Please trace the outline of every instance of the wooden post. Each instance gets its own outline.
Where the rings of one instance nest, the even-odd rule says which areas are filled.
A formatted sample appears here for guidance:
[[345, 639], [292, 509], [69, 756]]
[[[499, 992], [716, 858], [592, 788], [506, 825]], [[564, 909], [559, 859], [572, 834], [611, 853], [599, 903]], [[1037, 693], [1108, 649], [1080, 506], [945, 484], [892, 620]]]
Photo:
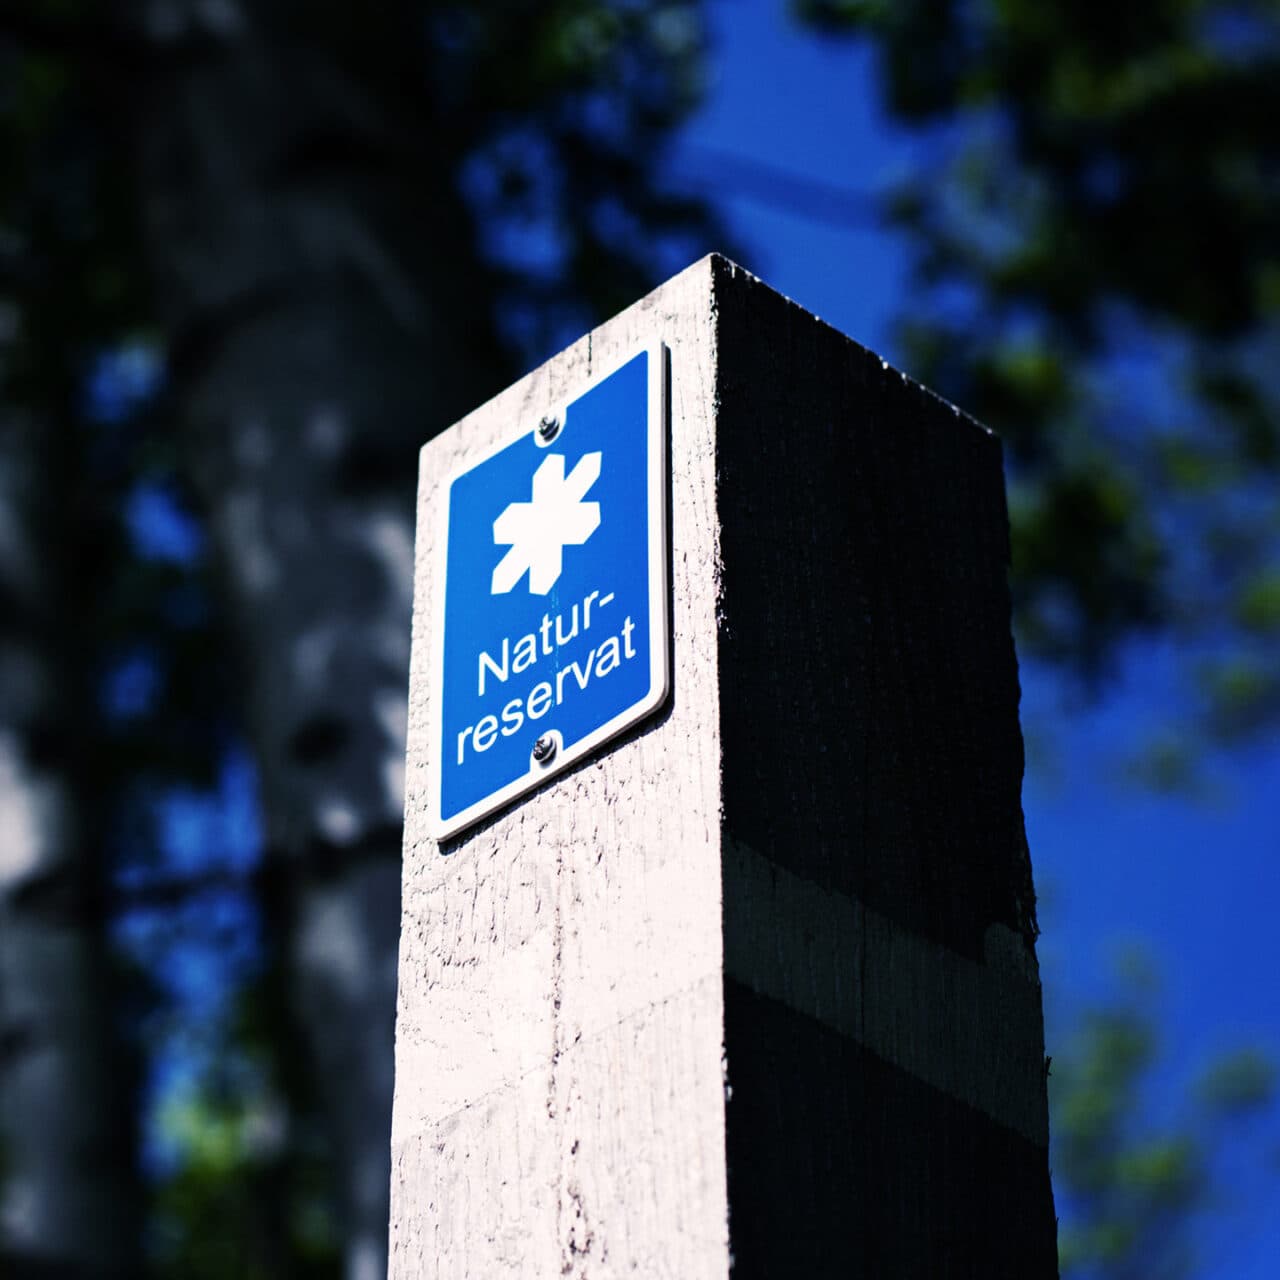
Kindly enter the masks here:
[[[501, 1277], [821, 1277], [1056, 1277], [1034, 898], [1019, 799], [1023, 761], [1006, 577], [1007, 531], [999, 443], [979, 425], [723, 258], [697, 263], [429, 443], [421, 457], [393, 1146], [390, 1276], [485, 1280]], [[428, 835], [432, 572], [443, 478], [603, 369], [656, 340], [670, 348], [672, 697], [653, 718], [536, 793], [440, 847]]]

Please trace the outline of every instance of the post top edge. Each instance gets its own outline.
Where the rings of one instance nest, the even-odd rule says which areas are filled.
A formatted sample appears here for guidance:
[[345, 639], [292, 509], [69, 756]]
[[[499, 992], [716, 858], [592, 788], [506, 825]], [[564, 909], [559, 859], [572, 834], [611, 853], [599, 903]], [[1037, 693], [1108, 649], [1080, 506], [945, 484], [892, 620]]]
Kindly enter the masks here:
[[763, 290], [777, 298], [809, 322], [822, 326], [879, 363], [886, 374], [895, 374], [907, 385], [948, 409], [958, 418], [998, 443], [998, 434], [944, 396], [897, 367], [878, 352], [862, 343], [818, 314], [723, 254], [712, 252], [695, 264], [708, 263], [712, 272], [713, 288], [741, 289], [746, 291]]
[[[620, 311], [605, 319], [560, 350], [528, 369], [511, 386], [518, 386], [536, 375], [548, 365], [558, 362], [582, 343], [589, 343], [600, 330], [614, 325], [629, 314], [654, 309], [660, 306], [662, 297], [688, 287], [696, 277], [705, 276], [710, 287], [708, 302], [710, 313], [715, 314], [722, 291], [742, 291], [748, 294], [760, 290], [772, 295], [810, 322], [826, 328], [880, 364], [885, 373], [895, 373], [903, 382], [949, 409], [957, 417], [997, 442], [996, 433], [949, 400], [895, 366], [890, 361], [722, 252], [713, 250], [688, 264]], [[450, 426], [456, 426], [483, 412], [496, 400], [510, 393], [510, 388], [475, 408]], [[419, 464], [440, 438], [439, 433], [423, 443], [419, 451]]]

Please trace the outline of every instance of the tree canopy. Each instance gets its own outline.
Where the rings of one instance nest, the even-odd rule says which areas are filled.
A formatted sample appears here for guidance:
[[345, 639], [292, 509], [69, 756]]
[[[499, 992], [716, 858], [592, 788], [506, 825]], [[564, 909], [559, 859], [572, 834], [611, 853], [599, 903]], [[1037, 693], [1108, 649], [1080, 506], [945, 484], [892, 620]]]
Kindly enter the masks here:
[[1158, 1106], [1153, 1085], [1162, 1067], [1156, 976], [1142, 953], [1130, 951], [1122, 959], [1117, 984], [1104, 1000], [1077, 1011], [1062, 1051], [1051, 1059], [1052, 1164], [1058, 1213], [1060, 1266], [1066, 1280], [1182, 1280], [1215, 1273], [1214, 1250], [1229, 1252], [1232, 1239], [1248, 1242], [1259, 1204], [1272, 1198], [1278, 1169], [1274, 1164], [1276, 1074], [1275, 1064], [1256, 1049], [1245, 1047], [1218, 1054], [1206, 1063], [1174, 1108]]
[[[395, 562], [410, 516], [416, 445], [561, 340], [574, 336], [716, 242], [714, 213], [665, 181], [665, 146], [698, 100], [710, 54], [699, 4], [606, 0], [398, 0], [365, 8], [328, 0], [162, 0], [105, 7], [78, 0], [0, 0], [0, 493], [0, 803], [39, 816], [30, 859], [0, 852], [0, 924], [36, 958], [71, 938], [58, 979], [82, 997], [48, 1043], [88, 1099], [124, 1100], [101, 1133], [71, 1108], [40, 1187], [68, 1186], [87, 1132], [102, 1206], [95, 1232], [49, 1214], [37, 1243], [109, 1274], [134, 1275], [144, 1236], [123, 1187], [148, 1201], [148, 1257], [158, 1275], [334, 1274], [342, 1247], [334, 1153], [362, 1135], [325, 1124], [369, 1103], [349, 1044], [389, 1036], [386, 983], [333, 1018], [333, 982], [307, 941], [341, 921], [371, 974], [394, 962], [396, 834], [380, 779], [352, 757], [399, 750], [385, 711], [409, 617]], [[912, 244], [919, 286], [903, 319], [905, 366], [1001, 433], [1010, 463], [1015, 599], [1023, 648], [1099, 680], [1133, 637], [1175, 636], [1191, 677], [1187, 722], [1224, 740], [1249, 736], [1280, 713], [1280, 422], [1278, 400], [1280, 7], [1274, 0], [1147, 0], [1126, 6], [1047, 0], [793, 0], [814, 31], [873, 42], [887, 110], [922, 136], [921, 168], [885, 198], [884, 215]], [[170, 836], [175, 797], [214, 788], [248, 749], [261, 787], [262, 831], [179, 859]], [[205, 1043], [182, 1005], [177, 949], [204, 938], [232, 993]], [[1178, 1150], [1126, 1165], [1076, 1133], [1066, 1111], [1073, 1181], [1144, 1169], [1163, 1198], [1182, 1188]], [[42, 970], [0, 966], [0, 1072], [14, 1080], [40, 1046], [3, 983]], [[199, 1064], [150, 1129], [177, 1161], [137, 1151], [133, 1105], [161, 1093], [155, 1062]], [[1143, 1061], [1125, 1027], [1097, 1024], [1109, 1090], [1121, 1098]], [[0, 1132], [4, 1177], [28, 1177], [29, 1131]], [[1156, 782], [1185, 778], [1186, 732], [1153, 756]], [[341, 610], [349, 664], [315, 658], [342, 647], [319, 623]], [[337, 601], [317, 585], [337, 577], [352, 588]], [[377, 1149], [387, 1116], [362, 1126]], [[346, 819], [320, 802], [341, 791]]]
[[1271, 124], [1280, 106], [1280, 6], [1269, 0], [1147, 0], [1133, 5], [1002, 0], [976, 5], [953, 0], [800, 0], [800, 15], [823, 32], [867, 37], [877, 50], [883, 101], [895, 118], [921, 131], [927, 159], [886, 199], [886, 214], [913, 246], [919, 285], [902, 317], [908, 367], [1002, 434], [1010, 463], [1016, 605], [1024, 650], [1067, 661], [1089, 677], [1104, 673], [1130, 638], [1175, 637], [1191, 677], [1180, 738], [1167, 739], [1163, 769], [1176, 782], [1182, 747], [1204, 735], [1235, 740], [1270, 722], [1280, 707], [1280, 610], [1277, 364], [1280, 264], [1280, 143]]

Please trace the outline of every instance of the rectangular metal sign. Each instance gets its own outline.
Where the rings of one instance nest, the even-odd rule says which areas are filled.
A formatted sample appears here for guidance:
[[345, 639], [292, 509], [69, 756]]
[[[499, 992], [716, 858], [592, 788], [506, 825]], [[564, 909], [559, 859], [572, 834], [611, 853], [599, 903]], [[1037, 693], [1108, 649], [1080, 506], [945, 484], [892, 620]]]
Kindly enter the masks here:
[[513, 424], [513, 437], [448, 481], [446, 496], [434, 635], [433, 739], [435, 759], [432, 824], [437, 838], [445, 839], [568, 767], [660, 706], [668, 690], [666, 458], [666, 351], [658, 343], [594, 380], [564, 406], [547, 406], [534, 421]]

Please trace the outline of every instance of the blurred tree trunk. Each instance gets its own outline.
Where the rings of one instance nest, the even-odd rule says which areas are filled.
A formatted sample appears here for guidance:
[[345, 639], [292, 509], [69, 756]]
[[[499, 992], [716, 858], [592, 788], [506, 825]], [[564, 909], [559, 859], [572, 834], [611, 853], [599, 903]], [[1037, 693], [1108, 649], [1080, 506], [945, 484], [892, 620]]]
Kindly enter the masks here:
[[147, 9], [148, 54], [135, 120], [148, 249], [171, 352], [174, 400], [195, 487], [206, 507], [242, 666], [245, 704], [259, 767], [272, 878], [283, 885], [295, 1008], [317, 1074], [341, 1179], [348, 1278], [368, 1280], [385, 1276], [403, 767], [417, 447], [498, 378], [482, 275], [472, 259], [468, 222], [455, 195], [448, 132], [424, 107], [426, 60], [420, 48], [421, 7], [393, 5], [364, 10], [270, 2], [206, 5], [170, 0]]
[[89, 750], [95, 716], [81, 647], [92, 630], [92, 601], [80, 594], [76, 563], [78, 485], [73, 451], [30, 413], [6, 406], [0, 409], [0, 1275], [19, 1277], [134, 1277], [138, 1273], [137, 1188], [133, 1173], [133, 1095], [113, 1020], [117, 1012], [105, 927], [104, 863]]

